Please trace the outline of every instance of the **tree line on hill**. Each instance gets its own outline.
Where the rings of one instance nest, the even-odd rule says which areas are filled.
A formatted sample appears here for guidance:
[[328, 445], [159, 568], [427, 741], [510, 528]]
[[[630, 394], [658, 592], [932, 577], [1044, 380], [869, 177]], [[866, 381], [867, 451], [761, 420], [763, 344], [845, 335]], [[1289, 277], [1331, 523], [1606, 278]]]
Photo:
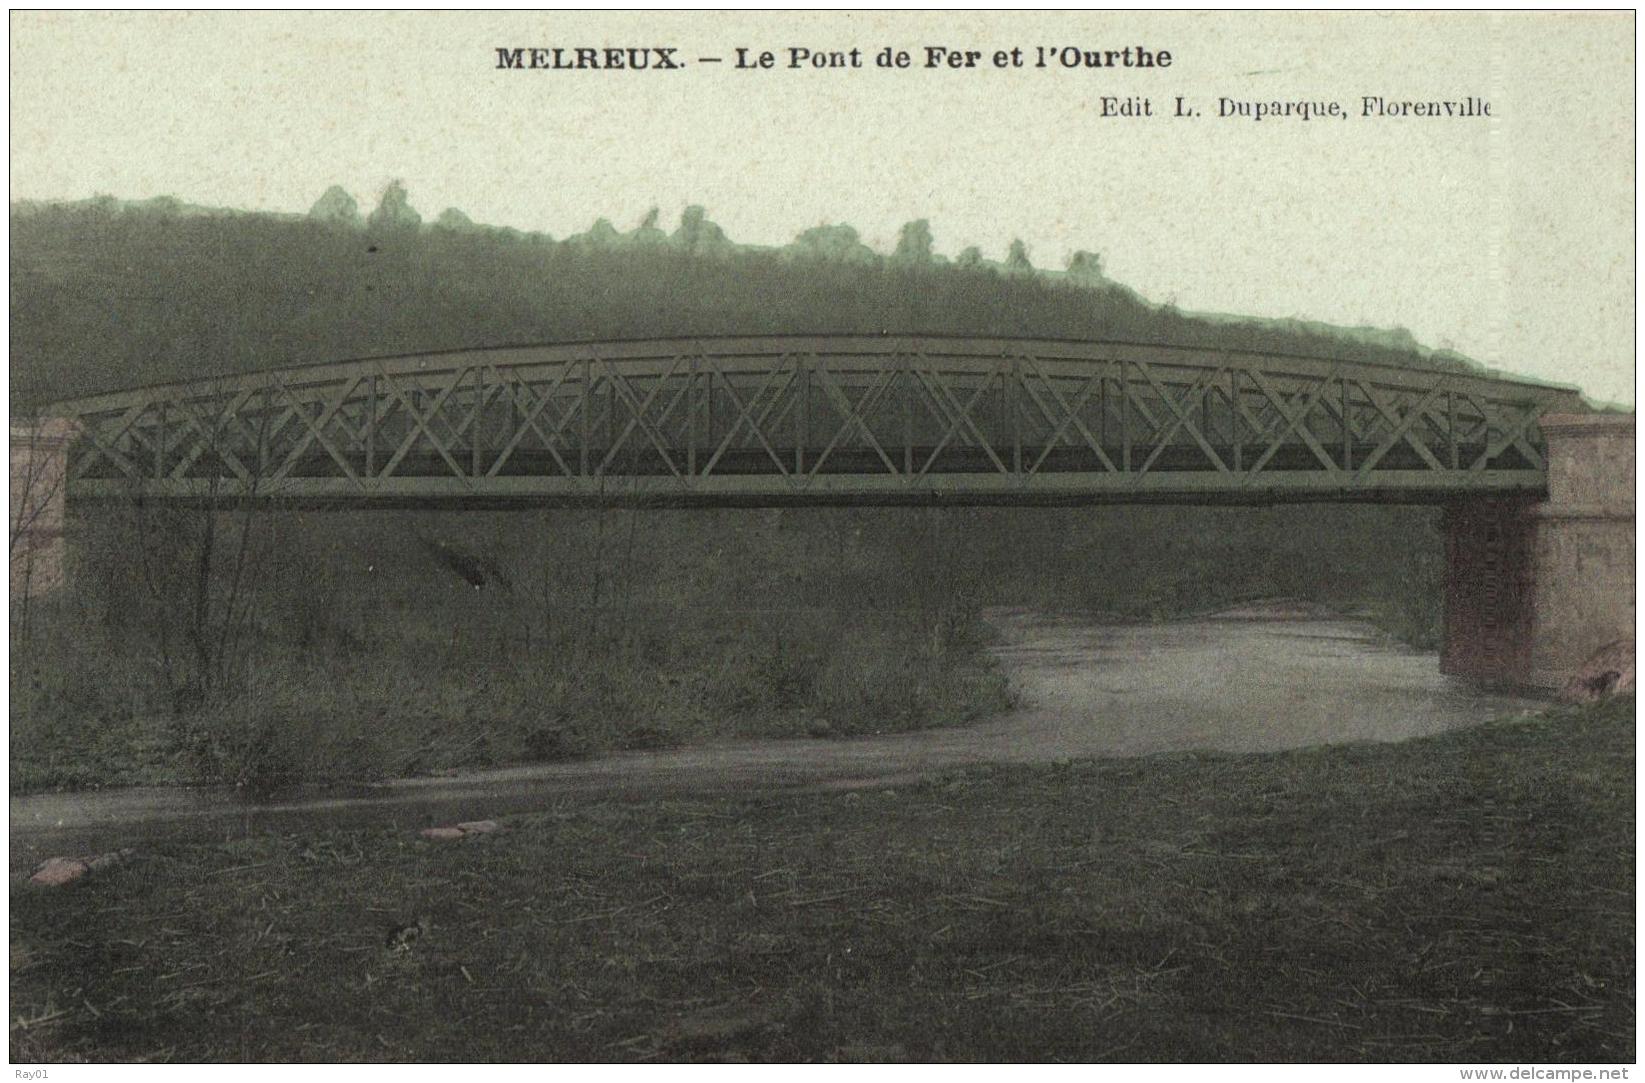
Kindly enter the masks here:
[[12, 405], [15, 412], [57, 400], [156, 382], [371, 355], [520, 343], [701, 335], [796, 333], [911, 333], [1124, 340], [1320, 356], [1432, 368], [1465, 368], [1472, 363], [1454, 353], [1424, 349], [1405, 331], [1334, 327], [1310, 322], [1203, 316], [1149, 301], [1106, 275], [1099, 255], [1080, 250], [1060, 272], [1034, 268], [1020, 239], [999, 262], [968, 246], [953, 260], [936, 252], [928, 220], [908, 222], [891, 253], [877, 253], [847, 224], [816, 225], [780, 248], [737, 244], [698, 206], [688, 207], [670, 232], [653, 209], [626, 233], [601, 217], [587, 231], [563, 238], [476, 223], [453, 207], [426, 223], [397, 181], [368, 213], [341, 187], [328, 188], [305, 216], [239, 212], [193, 206], [168, 198], [126, 204], [106, 196], [78, 203], [18, 203], [11, 208]]

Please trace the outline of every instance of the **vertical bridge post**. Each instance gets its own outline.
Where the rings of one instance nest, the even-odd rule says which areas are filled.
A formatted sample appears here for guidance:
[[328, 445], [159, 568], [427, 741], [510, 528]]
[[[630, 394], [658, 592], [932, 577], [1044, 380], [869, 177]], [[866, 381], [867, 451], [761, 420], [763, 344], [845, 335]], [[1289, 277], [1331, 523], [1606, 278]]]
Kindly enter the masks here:
[[1633, 414], [1549, 414], [1539, 422], [1547, 444], [1548, 498], [1541, 502], [1495, 499], [1461, 502], [1450, 507], [1446, 517], [1447, 574], [1442, 672], [1483, 680], [1543, 689], [1561, 688], [1600, 648], [1635, 635], [1635, 418]]

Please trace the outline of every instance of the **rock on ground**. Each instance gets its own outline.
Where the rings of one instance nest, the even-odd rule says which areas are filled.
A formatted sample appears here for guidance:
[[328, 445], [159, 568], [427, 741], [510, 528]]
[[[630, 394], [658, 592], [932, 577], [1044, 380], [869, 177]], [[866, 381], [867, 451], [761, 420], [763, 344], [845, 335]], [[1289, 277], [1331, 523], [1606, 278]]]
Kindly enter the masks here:
[[501, 826], [497, 821], [488, 819], [462, 822], [452, 825], [427, 827], [421, 830], [420, 834], [426, 838], [436, 840], [452, 840], [475, 834], [486, 834], [501, 830]]
[[31, 877], [30, 882], [39, 886], [57, 887], [78, 880], [89, 872], [100, 871], [128, 860], [135, 851], [127, 848], [116, 851], [78, 857], [58, 856], [50, 858], [43, 862]]
[[64, 885], [79, 879], [90, 870], [86, 862], [78, 858], [58, 856], [47, 859], [30, 878], [30, 882], [39, 886], [56, 887]]

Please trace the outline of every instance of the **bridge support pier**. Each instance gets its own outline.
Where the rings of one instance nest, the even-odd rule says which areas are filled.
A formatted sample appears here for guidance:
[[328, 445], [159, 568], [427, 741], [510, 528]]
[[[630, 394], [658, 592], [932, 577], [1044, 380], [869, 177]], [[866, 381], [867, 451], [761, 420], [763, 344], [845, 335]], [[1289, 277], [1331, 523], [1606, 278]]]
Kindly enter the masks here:
[[1452, 504], [1446, 515], [1447, 574], [1442, 672], [1485, 681], [1539, 689], [1560, 689], [1602, 646], [1635, 636], [1635, 420], [1633, 415], [1546, 415], [1539, 423], [1547, 442], [1549, 493], [1547, 501], [1481, 500]]
[[9, 492], [10, 597], [13, 603], [49, 592], [63, 582], [65, 558], [64, 520], [69, 446], [79, 431], [73, 420], [50, 418], [37, 421], [13, 421], [10, 427]]

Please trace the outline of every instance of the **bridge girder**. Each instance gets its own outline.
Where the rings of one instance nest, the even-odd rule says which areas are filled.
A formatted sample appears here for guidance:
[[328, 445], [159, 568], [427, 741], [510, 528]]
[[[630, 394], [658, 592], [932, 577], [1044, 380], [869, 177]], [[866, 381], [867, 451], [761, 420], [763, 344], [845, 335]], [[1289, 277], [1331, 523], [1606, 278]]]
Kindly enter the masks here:
[[1540, 493], [1547, 488], [1545, 448], [1537, 423], [1544, 413], [1578, 408], [1575, 391], [1484, 376], [1306, 358], [1117, 343], [890, 336], [689, 339], [488, 349], [361, 360], [170, 384], [61, 403], [50, 410], [79, 426], [69, 468], [70, 498], [157, 498], [207, 502], [245, 499], [356, 506], [606, 502], [660, 504], [921, 503], [1062, 503], [1179, 500], [1259, 503], [1310, 500], [1443, 501], [1466, 495]]

